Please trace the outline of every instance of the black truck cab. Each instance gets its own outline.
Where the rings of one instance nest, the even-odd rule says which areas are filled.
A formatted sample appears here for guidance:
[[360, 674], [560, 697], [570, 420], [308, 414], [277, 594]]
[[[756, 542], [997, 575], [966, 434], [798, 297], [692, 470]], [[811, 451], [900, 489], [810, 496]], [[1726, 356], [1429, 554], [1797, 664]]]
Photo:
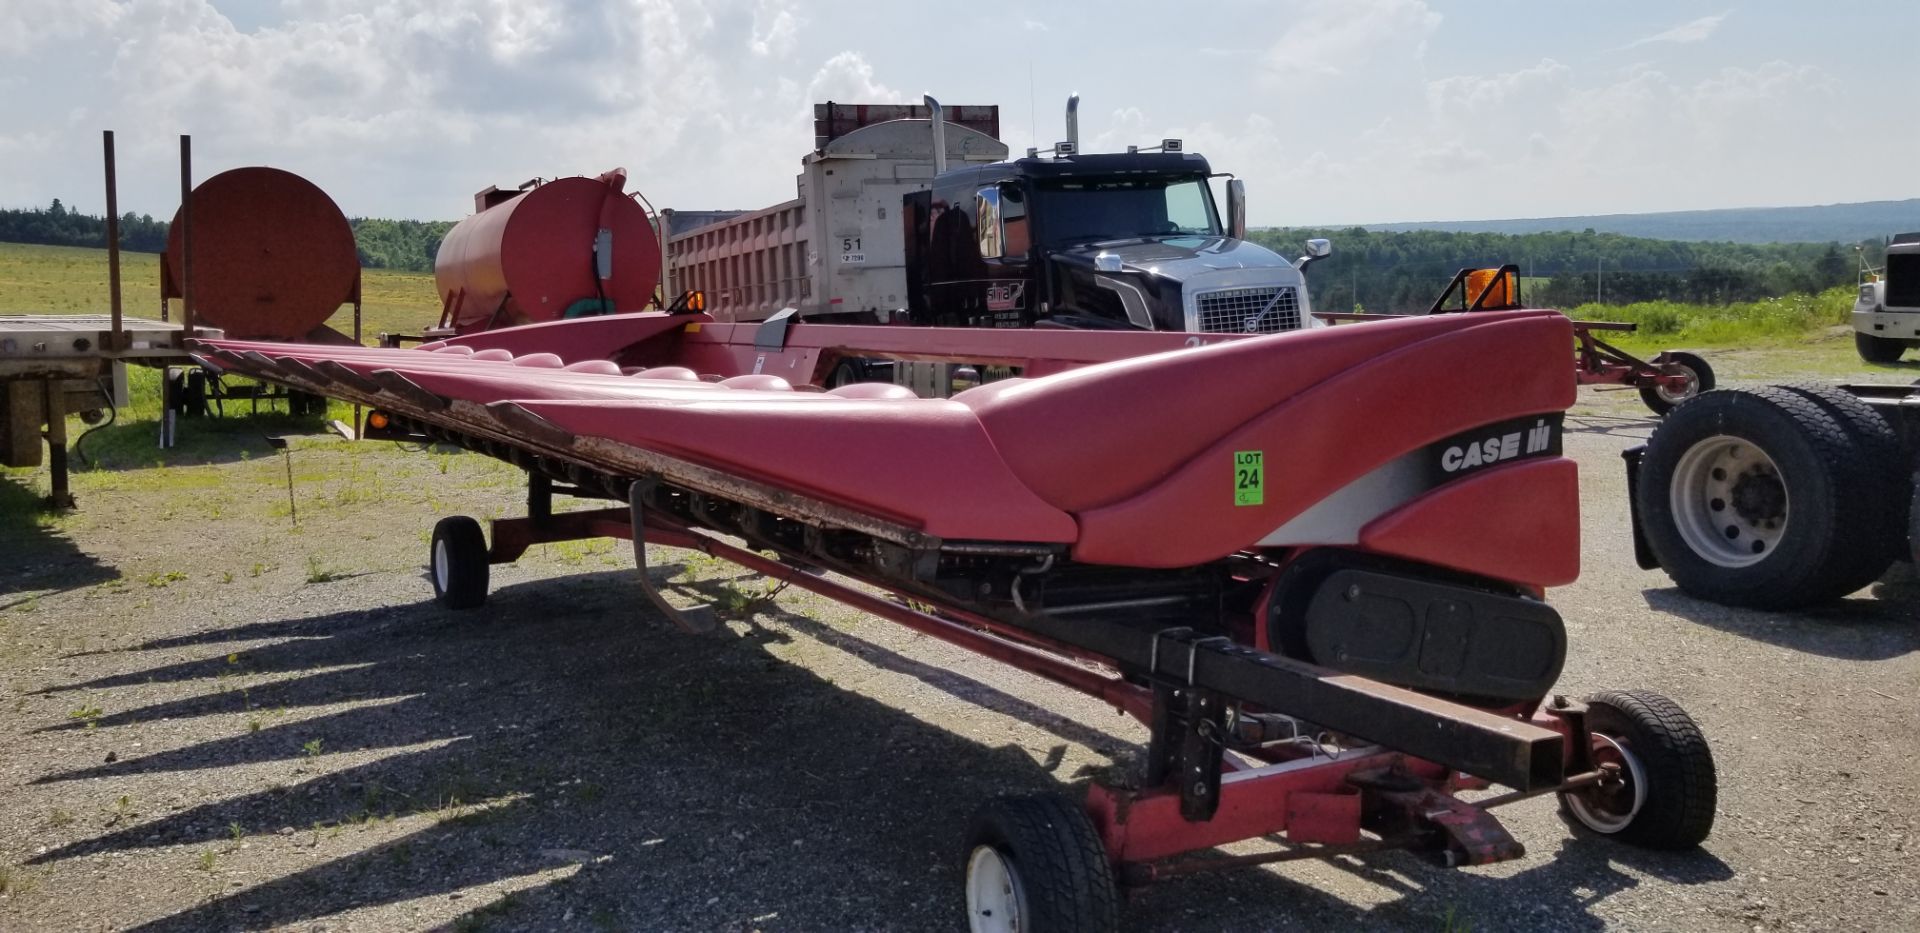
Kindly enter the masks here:
[[906, 194], [902, 213], [910, 318], [914, 323], [939, 326], [1064, 327], [1246, 333], [1266, 333], [1313, 326], [1301, 269], [1269, 249], [1228, 235], [1211, 195], [1209, 163], [1197, 153], [1131, 152], [1020, 159], [953, 170], [937, 176], [930, 190]]

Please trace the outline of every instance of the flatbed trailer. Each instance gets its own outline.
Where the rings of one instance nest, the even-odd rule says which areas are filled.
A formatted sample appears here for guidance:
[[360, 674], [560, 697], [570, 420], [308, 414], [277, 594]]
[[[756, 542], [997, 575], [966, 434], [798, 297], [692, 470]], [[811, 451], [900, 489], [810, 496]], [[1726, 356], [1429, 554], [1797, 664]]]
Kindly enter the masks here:
[[[112, 410], [126, 403], [125, 365], [131, 364], [158, 367], [190, 363], [182, 325], [136, 318], [116, 319], [111, 315], [51, 314], [43, 315], [0, 315], [0, 464], [12, 467], [39, 466], [44, 437], [50, 484], [49, 506], [70, 509], [74, 504], [69, 485], [67, 415], [80, 412], [91, 421], [97, 412]], [[218, 330], [196, 329], [201, 336], [218, 337]]]
[[[1578, 825], [1640, 845], [1691, 848], [1711, 831], [1715, 795], [1712, 757], [1697, 727], [1669, 700], [1641, 691], [1611, 691], [1580, 701], [1549, 694], [1566, 655], [1565, 628], [1541, 595], [1578, 573], [1575, 467], [1559, 453], [1559, 422], [1574, 390], [1550, 365], [1571, 335], [1562, 315], [1523, 311], [1191, 342], [1191, 334], [866, 327], [810, 324], [721, 325], [702, 315], [619, 315], [488, 332], [406, 350], [216, 341], [194, 344], [202, 363], [369, 406], [366, 436], [455, 444], [527, 470], [529, 514], [491, 524], [451, 515], [435, 527], [428, 561], [436, 599], [453, 610], [485, 602], [490, 564], [514, 561], [533, 543], [602, 536], [631, 540], [646, 596], [677, 627], [703, 633], [718, 623], [647, 576], [650, 544], [697, 549], [1106, 701], [1149, 727], [1144, 769], [1127, 783], [1095, 783], [1084, 800], [1016, 796], [984, 804], [961, 849], [972, 929], [1107, 930], [1117, 924], [1118, 890], [1194, 872], [1390, 849], [1421, 851], [1447, 867], [1509, 861], [1525, 852], [1490, 811], [1534, 795], [1557, 794]], [[1029, 374], [938, 400], [888, 383], [820, 388], [839, 357], [994, 360]], [[1428, 383], [1490, 352], [1511, 371]], [[1262, 837], [1277, 843], [1266, 852], [1226, 857], [1212, 847]], [[610, 501], [596, 510], [556, 512], [554, 495]], [[1352, 432], [1354, 412], [1381, 413], [1363, 438]], [[1498, 784], [1507, 791], [1473, 800], [1462, 795]], [[1434, 390], [1406, 399], [1409, 380]]]

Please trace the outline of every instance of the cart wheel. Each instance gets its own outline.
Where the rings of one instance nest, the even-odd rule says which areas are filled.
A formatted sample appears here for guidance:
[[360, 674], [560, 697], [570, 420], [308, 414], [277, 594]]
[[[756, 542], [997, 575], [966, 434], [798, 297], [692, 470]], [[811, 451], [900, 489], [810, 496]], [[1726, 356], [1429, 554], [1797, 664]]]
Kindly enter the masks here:
[[865, 373], [863, 368], [856, 360], [846, 359], [838, 363], [831, 371], [824, 386], [829, 389], [836, 388], [861, 382], [865, 379]]
[[1649, 543], [1660, 564], [1679, 587], [1692, 595], [1726, 604], [1766, 609], [1795, 608], [1838, 598], [1870, 584], [1893, 560], [1884, 540], [1874, 540], [1886, 523], [1887, 504], [1863, 493], [1885, 482], [1876, 472], [1888, 469], [1850, 434], [1843, 420], [1812, 399], [1785, 388], [1711, 392], [1674, 411], [1654, 434], [1643, 457], [1636, 504]]
[[975, 815], [965, 849], [966, 898], [969, 926], [973, 933], [1081, 931], [1111, 931], [1118, 927], [1118, 897], [1104, 847], [1092, 822], [1074, 802], [1058, 795], [1002, 797], [985, 804]]
[[441, 519], [435, 526], [431, 541], [430, 571], [436, 599], [445, 608], [457, 610], [477, 608], [485, 602], [489, 583], [489, 556], [482, 529], [476, 520], [467, 516], [452, 516]]
[[1697, 724], [1674, 701], [1654, 692], [1634, 690], [1602, 692], [1588, 697], [1587, 720], [1595, 765], [1615, 768], [1615, 776], [1604, 782], [1559, 795], [1566, 813], [1588, 830], [1650, 849], [1686, 849], [1699, 845], [1710, 833], [1715, 815], [1717, 780], [1712, 754]]
[[1907, 348], [1906, 343], [1901, 340], [1877, 337], [1865, 333], [1855, 332], [1855, 340], [1857, 353], [1863, 361], [1878, 364], [1890, 364], [1898, 362]]
[[1669, 375], [1680, 374], [1688, 376], [1688, 383], [1677, 390], [1657, 383], [1640, 387], [1640, 393], [1644, 403], [1657, 415], [1664, 415], [1678, 405], [1715, 387], [1715, 375], [1705, 359], [1696, 354], [1680, 351], [1670, 351], [1663, 354], [1664, 362], [1659, 365]]

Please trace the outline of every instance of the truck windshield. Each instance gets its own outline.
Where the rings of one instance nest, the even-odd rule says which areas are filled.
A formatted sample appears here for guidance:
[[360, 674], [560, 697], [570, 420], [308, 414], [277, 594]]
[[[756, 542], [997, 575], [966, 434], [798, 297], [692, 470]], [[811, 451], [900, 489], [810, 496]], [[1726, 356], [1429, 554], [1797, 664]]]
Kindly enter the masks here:
[[1032, 213], [1039, 220], [1046, 240], [1052, 243], [1169, 235], [1220, 235], [1221, 231], [1205, 178], [1103, 179], [1062, 181], [1038, 188]]

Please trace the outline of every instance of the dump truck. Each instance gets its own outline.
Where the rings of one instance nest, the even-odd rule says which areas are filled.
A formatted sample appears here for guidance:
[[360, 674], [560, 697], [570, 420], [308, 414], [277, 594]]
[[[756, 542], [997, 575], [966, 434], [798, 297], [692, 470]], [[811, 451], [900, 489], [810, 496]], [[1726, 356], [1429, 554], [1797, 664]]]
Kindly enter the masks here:
[[1076, 94], [1067, 105], [1066, 140], [1013, 160], [999, 139], [997, 107], [943, 107], [930, 96], [922, 105], [817, 104], [815, 149], [804, 156], [795, 199], [754, 212], [668, 211], [670, 292], [700, 290], [718, 320], [750, 323], [793, 307], [801, 320], [978, 327], [1054, 327], [1266, 334], [1318, 325], [1310, 313], [1303, 269], [1331, 251], [1325, 240], [1312, 241], [1306, 255], [1291, 261], [1245, 239], [1245, 193], [1241, 181], [1229, 180], [1224, 220], [1212, 194], [1212, 165], [1175, 138], [1117, 153], [1080, 153]]
[[1898, 362], [1907, 349], [1920, 348], [1920, 232], [1897, 234], [1887, 248], [1884, 271], [1864, 269], [1851, 319], [1858, 354], [1865, 362], [1886, 364]]

